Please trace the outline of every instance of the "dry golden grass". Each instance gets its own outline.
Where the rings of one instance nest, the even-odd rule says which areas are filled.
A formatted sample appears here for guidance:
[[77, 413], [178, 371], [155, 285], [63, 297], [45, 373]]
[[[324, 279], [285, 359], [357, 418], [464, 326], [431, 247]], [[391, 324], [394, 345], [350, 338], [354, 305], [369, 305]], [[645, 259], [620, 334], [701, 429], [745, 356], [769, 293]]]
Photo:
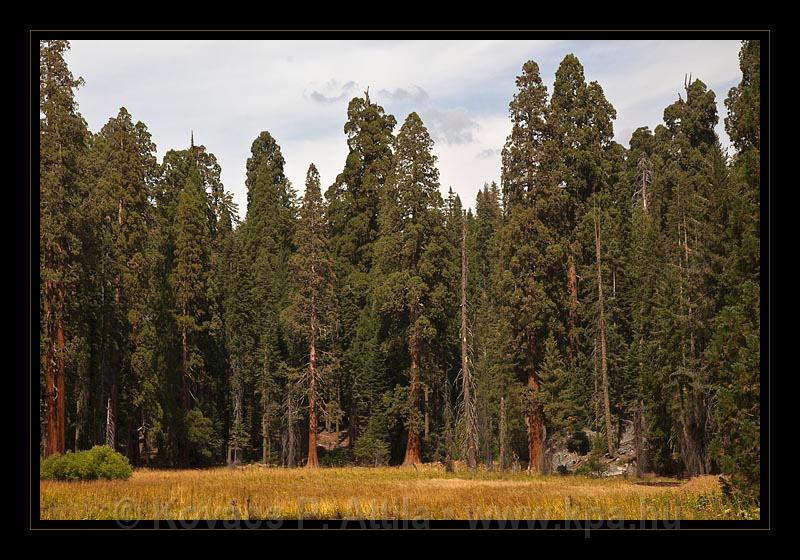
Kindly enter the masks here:
[[448, 473], [438, 467], [406, 468], [356, 468], [287, 469], [250, 466], [246, 467], [172, 471], [138, 469], [128, 481], [61, 482], [40, 481], [40, 519], [471, 519], [700, 519], [736, 517], [722, 505], [717, 476], [699, 477], [675, 486], [643, 485], [621, 477], [600, 479], [575, 476], [534, 476], [523, 473], [460, 472]]

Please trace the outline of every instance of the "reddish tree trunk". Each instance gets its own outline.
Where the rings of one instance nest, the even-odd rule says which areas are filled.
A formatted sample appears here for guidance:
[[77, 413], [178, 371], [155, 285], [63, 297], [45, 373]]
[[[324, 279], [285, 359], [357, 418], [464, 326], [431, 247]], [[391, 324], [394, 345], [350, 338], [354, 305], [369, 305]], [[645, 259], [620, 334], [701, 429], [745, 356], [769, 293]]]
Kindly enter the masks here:
[[420, 385], [418, 363], [418, 352], [413, 346], [410, 350], [411, 365], [410, 380], [410, 389], [409, 400], [410, 418], [406, 452], [403, 465], [417, 464], [421, 462], [420, 457], [420, 448], [421, 448], [417, 418], [419, 410]]
[[[543, 443], [543, 433], [542, 420], [537, 406], [532, 402], [529, 406], [525, 420], [528, 436], [529, 464], [528, 470], [532, 472], [541, 473], [542, 467]], [[532, 396], [536, 396], [538, 389], [538, 380], [532, 365], [528, 375], [528, 385]]]
[[537, 343], [534, 332], [529, 332], [527, 338], [527, 353], [528, 370], [527, 383], [529, 391], [529, 399], [527, 404], [525, 418], [528, 440], [528, 452], [529, 456], [528, 471], [541, 474], [543, 453], [544, 428], [540, 405], [538, 398], [539, 379], [536, 371]]
[[318, 467], [317, 446], [316, 421], [316, 397], [315, 393], [316, 385], [316, 357], [315, 338], [312, 333], [310, 348], [310, 358], [309, 405], [309, 429], [308, 452], [306, 467], [313, 468]]
[[65, 374], [64, 351], [65, 342], [62, 323], [60, 315], [60, 289], [51, 283], [46, 283], [45, 287], [44, 308], [44, 318], [49, 337], [48, 349], [46, 357], [46, 413], [47, 425], [45, 445], [45, 455], [48, 456], [56, 453], [63, 454], [65, 450], [65, 433], [64, 380]]

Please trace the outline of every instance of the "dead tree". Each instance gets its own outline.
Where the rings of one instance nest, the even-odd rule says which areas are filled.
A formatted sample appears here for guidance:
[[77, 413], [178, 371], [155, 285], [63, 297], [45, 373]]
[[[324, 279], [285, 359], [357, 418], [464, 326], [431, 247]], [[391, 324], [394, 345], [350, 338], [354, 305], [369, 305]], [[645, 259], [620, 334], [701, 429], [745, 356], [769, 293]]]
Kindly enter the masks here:
[[645, 213], [648, 211], [648, 199], [647, 190], [652, 180], [652, 173], [649, 161], [645, 155], [642, 155], [637, 164], [637, 173], [640, 187], [634, 194], [634, 196], [641, 194], [642, 206]]
[[465, 431], [466, 459], [468, 468], [472, 470], [477, 468], [476, 415], [473, 387], [469, 369], [467, 305], [467, 270], [466, 247], [466, 217], [462, 214], [461, 251], [461, 357], [463, 392], [463, 401], [465, 420]]
[[614, 450], [611, 417], [609, 394], [609, 384], [607, 366], [604, 302], [602, 278], [600, 239], [599, 214], [597, 205], [595, 205], [594, 213], [596, 262], [599, 316], [599, 321], [601, 361], [601, 373], [603, 397], [603, 409], [605, 420], [605, 428], [609, 455], [614, 455]]

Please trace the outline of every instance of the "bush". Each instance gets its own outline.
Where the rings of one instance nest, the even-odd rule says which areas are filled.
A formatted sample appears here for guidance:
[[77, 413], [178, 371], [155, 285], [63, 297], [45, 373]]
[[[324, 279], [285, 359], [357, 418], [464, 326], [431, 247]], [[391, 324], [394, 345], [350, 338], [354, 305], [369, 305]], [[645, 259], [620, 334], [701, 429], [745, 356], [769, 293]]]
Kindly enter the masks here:
[[343, 467], [353, 463], [352, 454], [349, 449], [343, 448], [335, 449], [328, 451], [322, 448], [318, 448], [319, 458], [319, 465], [325, 467]]
[[126, 457], [107, 446], [96, 446], [89, 450], [76, 452], [68, 451], [63, 455], [58, 454], [52, 455], [42, 460], [40, 466], [40, 478], [70, 481], [78, 480], [115, 479], [128, 479], [132, 473], [132, 467]]
[[388, 463], [390, 451], [388, 444], [381, 439], [370, 435], [364, 435], [356, 439], [354, 447], [354, 454], [361, 464], [373, 466], [378, 466]]
[[190, 461], [193, 466], [203, 466], [212, 463], [214, 459], [215, 452], [221, 448], [223, 442], [218, 435], [218, 432], [211, 419], [204, 416], [203, 412], [198, 408], [194, 408], [186, 412], [185, 420], [186, 422], [188, 442], [190, 450]]

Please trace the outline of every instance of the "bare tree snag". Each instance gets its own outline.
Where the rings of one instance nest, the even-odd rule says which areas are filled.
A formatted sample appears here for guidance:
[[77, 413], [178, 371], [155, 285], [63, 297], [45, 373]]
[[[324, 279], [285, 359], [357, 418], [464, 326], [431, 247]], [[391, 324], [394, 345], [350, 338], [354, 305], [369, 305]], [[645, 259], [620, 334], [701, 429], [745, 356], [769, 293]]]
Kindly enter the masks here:
[[[190, 358], [188, 329], [185, 324], [181, 330], [182, 371], [180, 400], [185, 424], [186, 413], [188, 412], [190, 403], [190, 395], [189, 382], [190, 378], [189, 363]], [[182, 440], [178, 453], [178, 462], [182, 465], [187, 465], [189, 461], [189, 456], [188, 443]], [[185, 305], [182, 310], [184, 317], [188, 315], [188, 311]]]
[[571, 368], [575, 368], [579, 349], [579, 343], [577, 331], [578, 285], [575, 257], [571, 248], [568, 257], [568, 266], [567, 277], [569, 296], [568, 319], [569, 364]]
[[612, 456], [614, 453], [613, 438], [609, 394], [609, 384], [607, 366], [605, 325], [601, 262], [600, 235], [598, 209], [595, 204], [594, 220], [595, 224], [595, 236], [596, 264], [598, 291], [599, 315], [599, 324], [601, 348], [601, 370], [605, 424], [608, 452]]
[[466, 247], [466, 218], [465, 213], [462, 217], [461, 248], [461, 357], [465, 422], [466, 458], [468, 469], [475, 470], [477, 466], [476, 420], [474, 396], [471, 391], [472, 382], [469, 369], [468, 348], [467, 293], [467, 270]]
[[651, 173], [649, 163], [646, 157], [643, 154], [637, 163], [637, 170], [640, 176], [641, 182], [641, 186], [640, 190], [642, 199], [642, 206], [645, 213], [647, 213], [648, 207], [647, 188], [651, 181]]
[[[116, 432], [118, 401], [118, 380], [122, 367], [121, 354], [122, 340], [120, 340], [120, 344], [114, 355], [113, 365], [110, 374], [110, 389], [107, 407], [106, 443], [109, 447], [116, 448]], [[122, 282], [120, 269], [118, 268], [115, 276], [114, 303], [117, 310], [119, 310], [121, 303]], [[124, 210], [122, 200], [120, 197], [117, 207], [117, 222], [121, 230], [124, 223]], [[121, 332], [116, 334], [121, 337]], [[120, 149], [124, 148], [121, 144]]]

